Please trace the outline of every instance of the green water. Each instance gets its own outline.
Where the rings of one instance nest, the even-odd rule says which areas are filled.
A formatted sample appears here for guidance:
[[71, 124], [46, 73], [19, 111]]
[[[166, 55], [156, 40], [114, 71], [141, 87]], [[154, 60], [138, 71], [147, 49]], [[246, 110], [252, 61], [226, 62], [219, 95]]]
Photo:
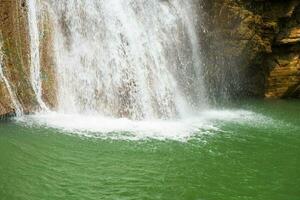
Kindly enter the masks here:
[[221, 131], [216, 130], [214, 134], [197, 135], [186, 142], [166, 140], [162, 141], [148, 139], [140, 141], [133, 141], [85, 138], [70, 134], [64, 134], [54, 129], [41, 128], [35, 127], [29, 128], [14, 122], [0, 122], [0, 200], [71, 200], [134, 199], [138, 200], [157, 199], [174, 200], [178, 199], [197, 200], [300, 200], [300, 101], [277, 101], [269, 102], [263, 101], [243, 104], [241, 108], [260, 113], [274, 121], [270, 124], [265, 125], [247, 124], [239, 124], [231, 122], [220, 123]]

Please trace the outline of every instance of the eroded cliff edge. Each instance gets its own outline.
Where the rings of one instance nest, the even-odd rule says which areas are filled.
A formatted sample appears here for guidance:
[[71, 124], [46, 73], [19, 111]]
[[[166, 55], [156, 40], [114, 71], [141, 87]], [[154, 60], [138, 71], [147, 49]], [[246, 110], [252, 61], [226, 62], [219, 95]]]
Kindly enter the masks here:
[[204, 41], [202, 41], [206, 50], [202, 53], [206, 55], [207, 80], [210, 93], [215, 94], [216, 97], [231, 97], [250, 96], [270, 98], [300, 97], [300, 0], [295, 0], [204, 0], [201, 4], [204, 11], [203, 17], [206, 29], [203, 34]]

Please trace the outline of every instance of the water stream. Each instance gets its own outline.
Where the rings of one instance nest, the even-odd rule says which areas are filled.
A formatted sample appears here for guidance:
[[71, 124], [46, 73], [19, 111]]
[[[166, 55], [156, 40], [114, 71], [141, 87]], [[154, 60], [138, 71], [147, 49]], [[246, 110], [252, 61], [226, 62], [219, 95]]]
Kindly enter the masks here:
[[39, 105], [42, 110], [47, 111], [48, 109], [45, 103], [42, 98], [42, 87], [41, 74], [40, 53], [39, 54], [40, 48], [40, 36], [38, 28], [37, 8], [37, 4], [36, 0], [27, 0], [28, 8], [28, 23], [29, 27], [30, 43], [30, 72], [31, 84], [36, 97], [37, 101]]
[[12, 88], [10, 84], [10, 83], [6, 77], [4, 73], [3, 66], [3, 60], [2, 45], [2, 41], [0, 41], [0, 80], [2, 79], [5, 85], [10, 97], [12, 103], [15, 110], [16, 116], [18, 117], [22, 116], [23, 112], [23, 109], [17, 98], [17, 97]]

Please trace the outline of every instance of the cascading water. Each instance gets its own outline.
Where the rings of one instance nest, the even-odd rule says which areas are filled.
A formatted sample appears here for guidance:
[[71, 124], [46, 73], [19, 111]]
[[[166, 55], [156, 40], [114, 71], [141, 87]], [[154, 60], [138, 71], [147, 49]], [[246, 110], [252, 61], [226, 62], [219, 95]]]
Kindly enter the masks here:
[[[36, 123], [90, 136], [100, 136], [113, 138], [115, 133], [131, 132], [134, 136], [129, 135], [129, 139], [151, 138], [164, 139], [184, 139], [201, 130], [206, 131], [218, 129], [214, 125], [214, 121], [223, 120], [240, 120], [246, 116], [253, 116], [251, 112], [239, 111], [235, 113], [228, 111], [207, 111], [207, 101], [203, 78], [199, 41], [195, 24], [199, 24], [196, 9], [198, 2], [193, 0], [87, 0], [45, 0], [38, 5], [43, 5], [52, 18], [54, 37], [54, 51], [57, 68], [58, 90], [58, 111], [39, 114], [29, 117], [29, 121], [33, 120]], [[38, 26], [35, 0], [29, 0], [29, 14], [31, 34], [32, 81], [40, 104], [42, 105], [39, 54]], [[128, 138], [126, 134], [120, 137]]]
[[38, 23], [37, 15], [37, 11], [36, 6], [37, 8], [36, 0], [27, 0], [28, 10], [28, 21], [29, 25], [30, 43], [30, 66], [31, 84], [36, 97], [38, 103], [41, 109], [47, 111], [48, 109], [46, 105], [42, 99], [42, 90], [40, 70], [41, 70], [39, 49], [40, 45], [39, 40], [40, 40], [39, 36]]
[[23, 110], [21, 105], [18, 100], [15, 93], [13, 91], [8, 80], [4, 74], [3, 67], [3, 61], [2, 44], [0, 40], [0, 80], [4, 80], [3, 81], [10, 96], [13, 106], [15, 110], [15, 113], [17, 117], [21, 116], [23, 114]]
[[261, 117], [252, 112], [240, 110], [236, 111], [207, 109], [207, 96], [204, 85], [197, 25], [201, 24], [198, 17], [197, 6], [199, 2], [195, 0], [88, 0], [43, 0], [37, 6], [35, 0], [29, 0], [29, 15], [31, 34], [31, 42], [33, 82], [39, 103], [42, 105], [39, 56], [38, 23], [37, 17], [42, 15], [42, 11], [46, 10], [52, 21], [53, 27], [55, 61], [57, 68], [58, 94], [58, 107], [57, 112], [38, 113], [24, 118], [25, 122], [61, 129], [65, 131], [93, 137], [125, 139], [142, 139], [147, 138], [184, 140], [199, 132], [208, 133], [219, 131], [218, 121], [253, 122], [253, 119], [263, 121]]
[[[133, 0], [129, 1], [117, 0], [106, 0], [102, 1], [96, 0], [71, 0], [67, 1], [55, 0], [46, 0], [56, 22], [55, 31], [59, 86], [59, 112], [85, 114], [100, 114], [115, 117], [126, 117], [134, 119], [161, 119], [176, 118], [185, 115], [192, 106], [196, 106], [196, 102], [205, 103], [205, 92], [201, 75], [201, 61], [199, 56], [198, 45], [195, 29], [187, 12], [191, 13], [192, 1], [183, 2], [179, 0], [164, 1], [158, 0]], [[195, 96], [201, 97], [195, 100]]]

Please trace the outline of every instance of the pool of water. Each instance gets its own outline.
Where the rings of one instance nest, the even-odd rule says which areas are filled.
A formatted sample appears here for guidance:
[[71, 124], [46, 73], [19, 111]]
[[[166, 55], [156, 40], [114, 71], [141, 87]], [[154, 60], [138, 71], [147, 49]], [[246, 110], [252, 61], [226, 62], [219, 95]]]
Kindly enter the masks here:
[[99, 122], [93, 117], [86, 121], [79, 117], [74, 117], [73, 122], [71, 116], [49, 115], [28, 116], [23, 119], [0, 122], [0, 200], [54, 200], [61, 199], [65, 200], [78, 199], [94, 200], [103, 199], [135, 199], [139, 200], [154, 199], [175, 200], [173, 199], [200, 200], [280, 200], [284, 199], [293, 200], [300, 200], [300, 101], [248, 101], [235, 105], [227, 106], [227, 109], [203, 112], [197, 120], [162, 122], [147, 122], [141, 123], [123, 120], [110, 122], [106, 119]]

